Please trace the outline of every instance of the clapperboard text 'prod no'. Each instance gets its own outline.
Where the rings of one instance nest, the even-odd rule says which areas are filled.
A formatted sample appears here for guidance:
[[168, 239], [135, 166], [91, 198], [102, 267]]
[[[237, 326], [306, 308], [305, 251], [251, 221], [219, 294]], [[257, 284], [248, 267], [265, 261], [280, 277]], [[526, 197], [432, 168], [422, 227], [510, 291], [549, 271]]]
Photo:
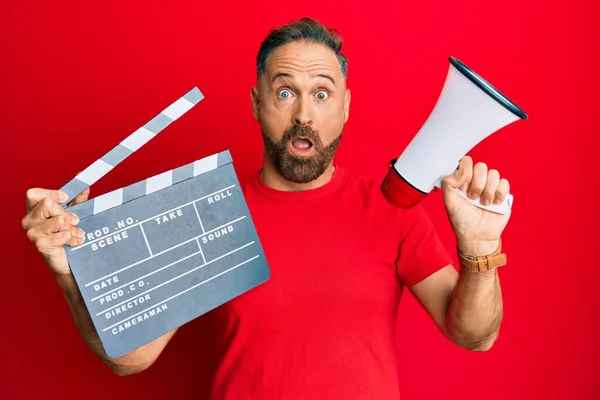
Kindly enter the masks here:
[[[67, 208], [80, 218], [79, 227], [86, 232], [85, 243], [66, 249], [72, 272], [106, 353], [111, 357], [120, 357], [248, 291], [265, 282], [270, 275], [270, 270], [236, 174], [230, 152], [226, 150]], [[73, 198], [95, 182], [203, 99], [202, 93], [195, 87], [61, 188]]]

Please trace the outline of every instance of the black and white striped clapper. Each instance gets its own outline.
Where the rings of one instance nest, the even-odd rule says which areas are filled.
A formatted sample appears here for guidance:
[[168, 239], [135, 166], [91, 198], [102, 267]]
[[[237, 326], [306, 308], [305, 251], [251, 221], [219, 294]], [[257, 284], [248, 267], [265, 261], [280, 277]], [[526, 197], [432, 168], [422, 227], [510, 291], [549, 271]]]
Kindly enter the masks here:
[[[81, 219], [78, 226], [87, 233], [83, 244], [66, 248], [69, 264], [105, 351], [109, 357], [120, 357], [248, 291], [263, 283], [269, 278], [270, 270], [239, 183], [229, 150], [226, 150], [67, 208]], [[203, 99], [202, 92], [194, 88], [120, 143], [63, 187], [71, 199], [97, 181], [119, 163]]]

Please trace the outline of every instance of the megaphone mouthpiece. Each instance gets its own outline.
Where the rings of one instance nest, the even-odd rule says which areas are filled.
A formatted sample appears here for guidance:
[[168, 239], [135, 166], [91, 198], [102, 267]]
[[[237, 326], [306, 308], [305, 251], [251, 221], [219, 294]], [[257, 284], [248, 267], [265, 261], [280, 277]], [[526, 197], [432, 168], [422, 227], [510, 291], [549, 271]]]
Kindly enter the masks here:
[[[488, 82], [455, 57], [449, 57], [450, 65], [443, 89], [433, 110], [421, 128], [401, 155], [390, 163], [388, 172], [381, 186], [381, 190], [387, 200], [395, 206], [407, 209], [415, 205], [425, 198], [439, 183], [443, 176], [453, 172], [461, 158], [480, 142], [499, 129], [519, 119], [528, 119], [527, 114], [512, 101]], [[512, 195], [500, 206], [486, 207], [464, 195], [463, 197], [479, 207], [488, 209], [495, 212], [505, 213], [511, 211]]]

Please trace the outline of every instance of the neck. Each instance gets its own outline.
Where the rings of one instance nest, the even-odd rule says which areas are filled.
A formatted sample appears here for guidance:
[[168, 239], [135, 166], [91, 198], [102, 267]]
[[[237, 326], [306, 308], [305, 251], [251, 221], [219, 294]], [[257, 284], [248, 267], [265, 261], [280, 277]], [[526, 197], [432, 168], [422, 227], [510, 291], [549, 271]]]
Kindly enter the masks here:
[[298, 183], [290, 181], [285, 178], [279, 173], [266, 153], [265, 152], [264, 159], [263, 168], [260, 175], [263, 182], [268, 186], [274, 189], [282, 191], [301, 191], [313, 189], [320, 187], [328, 183], [332, 178], [335, 168], [332, 161], [328, 166], [324, 173], [314, 180], [307, 183]]

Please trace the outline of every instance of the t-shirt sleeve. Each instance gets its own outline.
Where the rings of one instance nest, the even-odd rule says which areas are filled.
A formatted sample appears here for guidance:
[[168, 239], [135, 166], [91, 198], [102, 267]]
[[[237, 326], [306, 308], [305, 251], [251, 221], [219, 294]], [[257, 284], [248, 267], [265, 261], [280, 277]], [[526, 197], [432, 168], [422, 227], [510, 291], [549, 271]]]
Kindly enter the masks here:
[[412, 286], [420, 282], [435, 272], [452, 263], [452, 259], [439, 237], [431, 220], [425, 211], [418, 205], [403, 213], [401, 219], [399, 251], [396, 267], [399, 278], [405, 286]]

